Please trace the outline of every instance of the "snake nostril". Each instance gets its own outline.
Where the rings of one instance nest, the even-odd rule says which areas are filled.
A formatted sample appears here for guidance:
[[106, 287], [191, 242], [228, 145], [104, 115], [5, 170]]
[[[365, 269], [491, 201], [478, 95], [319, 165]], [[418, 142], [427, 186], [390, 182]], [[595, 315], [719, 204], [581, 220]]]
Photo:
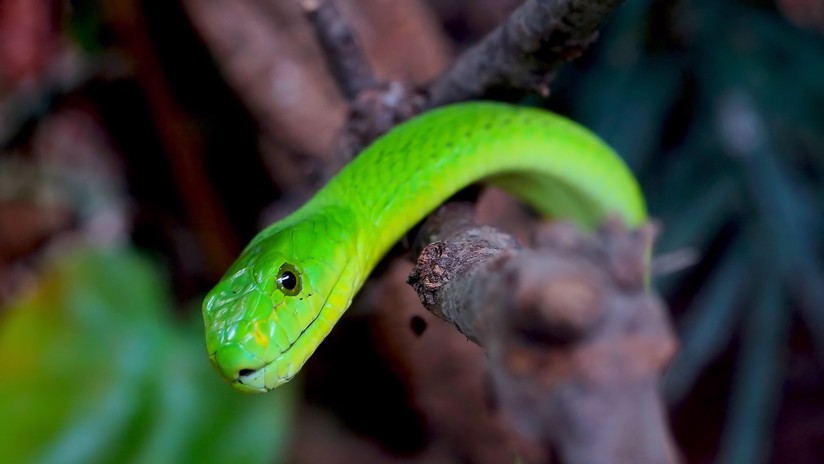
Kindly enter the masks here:
[[254, 373], [256, 371], [252, 369], [241, 369], [238, 373], [240, 377], [245, 377], [250, 375]]

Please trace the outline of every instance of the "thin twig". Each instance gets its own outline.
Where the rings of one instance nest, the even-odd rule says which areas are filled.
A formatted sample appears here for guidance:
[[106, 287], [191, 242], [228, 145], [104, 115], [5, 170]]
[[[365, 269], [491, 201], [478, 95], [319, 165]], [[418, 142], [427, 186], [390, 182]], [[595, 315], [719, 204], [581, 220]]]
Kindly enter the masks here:
[[333, 0], [300, 0], [301, 4], [313, 28], [337, 84], [351, 104], [349, 118], [340, 132], [331, 161], [325, 166], [322, 181], [330, 177], [374, 140], [404, 120], [413, 116], [421, 105], [421, 100], [409, 86], [398, 82], [384, 82], [377, 77], [369, 65], [364, 51], [356, 39], [346, 19], [336, 7]]
[[376, 77], [351, 28], [332, 0], [301, 0], [300, 3], [314, 29], [318, 40], [322, 48], [331, 71], [340, 89], [346, 98], [351, 101], [363, 91], [377, 86], [379, 81]]

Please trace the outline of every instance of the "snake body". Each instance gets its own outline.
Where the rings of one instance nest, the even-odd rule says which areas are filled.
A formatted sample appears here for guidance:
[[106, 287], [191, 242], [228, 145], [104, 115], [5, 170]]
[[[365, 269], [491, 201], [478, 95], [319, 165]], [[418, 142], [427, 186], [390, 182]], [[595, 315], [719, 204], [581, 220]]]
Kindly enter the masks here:
[[480, 181], [502, 187], [547, 216], [570, 220], [588, 229], [614, 214], [630, 226], [638, 226], [646, 217], [644, 201], [638, 183], [620, 158], [591, 132], [566, 118], [543, 110], [486, 102], [455, 104], [427, 112], [400, 125], [370, 145], [296, 212], [258, 233], [207, 297], [203, 305], [207, 350], [218, 372], [238, 390], [253, 392], [268, 391], [292, 379], [336, 323], [381, 257], [412, 227], [447, 198], [468, 185]]

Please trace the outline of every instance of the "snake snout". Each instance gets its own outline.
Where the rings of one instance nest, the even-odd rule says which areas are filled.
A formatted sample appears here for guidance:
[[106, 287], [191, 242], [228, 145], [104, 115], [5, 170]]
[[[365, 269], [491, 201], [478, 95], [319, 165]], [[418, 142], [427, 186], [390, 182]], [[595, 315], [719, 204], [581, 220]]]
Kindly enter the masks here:
[[219, 348], [214, 355], [210, 357], [214, 366], [225, 379], [237, 387], [245, 391], [265, 391], [265, 377], [267, 369], [265, 363], [260, 359], [236, 344], [228, 344]]

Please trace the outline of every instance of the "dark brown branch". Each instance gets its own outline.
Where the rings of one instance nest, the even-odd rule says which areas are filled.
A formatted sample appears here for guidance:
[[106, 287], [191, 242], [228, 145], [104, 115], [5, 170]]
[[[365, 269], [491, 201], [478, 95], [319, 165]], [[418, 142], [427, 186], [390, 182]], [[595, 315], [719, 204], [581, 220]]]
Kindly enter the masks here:
[[480, 43], [458, 58], [451, 68], [431, 84], [426, 99], [417, 90], [399, 82], [385, 83], [374, 76], [366, 58], [345, 19], [336, 8], [332, 0], [303, 0], [302, 4], [310, 20], [339, 86], [352, 102], [352, 111], [348, 122], [341, 134], [334, 159], [327, 171], [328, 177], [370, 143], [398, 123], [425, 109], [474, 98], [493, 96], [497, 93], [524, 93], [532, 91], [547, 96], [550, 82], [558, 68], [564, 63], [578, 57], [597, 36], [597, 29], [605, 19], [624, 0], [529, 0], [513, 12], [507, 20]]
[[424, 248], [409, 279], [425, 306], [487, 349], [493, 386], [501, 409], [527, 436], [558, 449], [565, 463], [675, 463], [676, 459], [657, 386], [660, 372], [674, 353], [676, 343], [663, 305], [645, 286], [646, 252], [652, 237], [651, 226], [631, 233], [616, 223], [609, 223], [595, 236], [583, 235], [571, 226], [553, 226], [542, 231], [537, 250], [522, 250], [511, 237], [491, 228], [474, 226], [467, 210], [449, 206], [436, 213], [423, 228], [424, 241], [437, 240]]
[[339, 87], [351, 104], [349, 117], [344, 128], [340, 132], [331, 163], [326, 166], [323, 179], [329, 178], [371, 142], [404, 120], [413, 116], [422, 102], [407, 85], [396, 82], [387, 83], [376, 77], [363, 50], [346, 20], [332, 0], [302, 0], [301, 4], [323, 49], [326, 60]]
[[624, 0], [527, 0], [523, 5], [514, 11], [507, 21], [491, 33], [481, 42], [465, 53], [438, 79], [430, 86], [428, 107], [435, 107], [455, 102], [516, 90], [538, 93], [545, 96], [549, 95], [549, 84], [558, 68], [564, 63], [580, 56], [584, 49], [597, 38], [597, 29], [614, 9], [622, 4]]
[[332, 0], [301, 0], [301, 5], [314, 29], [331, 71], [341, 91], [348, 100], [352, 100], [363, 91], [377, 86], [379, 82], [348, 23], [341, 14]]

